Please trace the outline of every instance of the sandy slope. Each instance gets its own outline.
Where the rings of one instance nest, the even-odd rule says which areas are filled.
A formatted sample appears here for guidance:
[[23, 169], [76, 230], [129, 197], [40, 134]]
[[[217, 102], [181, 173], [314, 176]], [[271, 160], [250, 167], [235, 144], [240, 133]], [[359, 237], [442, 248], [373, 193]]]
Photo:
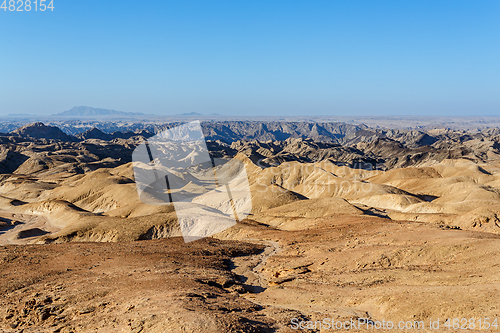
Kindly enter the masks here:
[[[313, 163], [288, 162], [276, 167], [262, 169], [241, 154], [237, 156], [246, 163], [252, 197], [252, 219], [283, 229], [301, 229], [314, 224], [314, 219], [336, 214], [378, 214], [397, 220], [408, 220], [451, 225], [466, 229], [500, 233], [500, 165], [496, 162], [477, 164], [467, 160], [447, 160], [429, 167], [394, 169], [388, 171], [356, 169], [336, 165], [328, 161]], [[0, 184], [0, 195], [4, 196], [4, 208], [15, 213], [44, 216], [50, 223], [51, 230], [42, 229], [52, 233], [57, 229], [61, 229], [57, 234], [46, 236], [38, 241], [67, 240], [130, 240], [147, 238], [152, 234], [166, 236], [177, 235], [174, 210], [172, 205], [146, 205], [139, 200], [133, 179], [131, 163], [114, 168], [104, 168], [84, 174], [68, 175], [64, 173], [49, 178], [25, 175], [4, 176]], [[11, 204], [11, 200], [18, 200], [16, 205]]]
[[[25, 175], [17, 174], [3, 175], [0, 181], [0, 226], [4, 242], [66, 243], [22, 246], [9, 245], [1, 248], [2, 262], [0, 273], [4, 281], [0, 327], [5, 331], [39, 327], [66, 332], [111, 331], [154, 332], [175, 331], [177, 327], [192, 332], [288, 332], [291, 318], [320, 319], [326, 316], [339, 319], [368, 318], [375, 320], [427, 320], [432, 317], [499, 317], [500, 197], [500, 163], [477, 163], [467, 160], [446, 160], [426, 166], [385, 171], [347, 168], [328, 161], [314, 163], [285, 162], [278, 166], [262, 169], [243, 155], [238, 155], [246, 163], [252, 197], [252, 212], [248, 219], [217, 235], [222, 242], [206, 239], [185, 245], [177, 238], [158, 241], [154, 239], [181, 235], [172, 205], [157, 206], [142, 204], [137, 195], [130, 164], [78, 174], [67, 172]], [[19, 238], [18, 232], [36, 228], [49, 234]], [[242, 245], [239, 241], [250, 242], [255, 245]], [[115, 242], [102, 244], [88, 242]]]

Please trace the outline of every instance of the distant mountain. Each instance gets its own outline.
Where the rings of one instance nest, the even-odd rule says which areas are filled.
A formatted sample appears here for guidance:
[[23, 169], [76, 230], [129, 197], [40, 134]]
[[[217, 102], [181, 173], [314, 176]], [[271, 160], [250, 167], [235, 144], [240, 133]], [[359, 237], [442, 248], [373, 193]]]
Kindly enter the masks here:
[[87, 106], [77, 106], [79, 107], [74, 107], [70, 110], [55, 114], [52, 116], [61, 117], [99, 117], [122, 116], [128, 116], [130, 117], [145, 116], [145, 114], [141, 113], [125, 112], [107, 109], [89, 107]]
[[202, 116], [202, 114], [195, 112], [191, 112], [189, 113], [177, 114], [180, 116]]
[[54, 126], [47, 126], [41, 122], [37, 122], [35, 123], [29, 124], [19, 128], [10, 133], [17, 136], [39, 139], [50, 139], [64, 141], [74, 141], [75, 138], [64, 133], [58, 127]]

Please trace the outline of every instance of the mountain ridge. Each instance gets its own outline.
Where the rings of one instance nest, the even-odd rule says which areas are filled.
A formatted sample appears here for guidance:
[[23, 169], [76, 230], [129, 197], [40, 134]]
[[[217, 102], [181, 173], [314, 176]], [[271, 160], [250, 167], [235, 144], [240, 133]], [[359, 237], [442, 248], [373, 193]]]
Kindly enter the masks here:
[[110, 109], [97, 108], [86, 106], [75, 106], [69, 110], [54, 114], [51, 116], [60, 117], [98, 117], [121, 116], [145, 116], [145, 113], [132, 112], [128, 112], [118, 111]]
[[[269, 167], [292, 161], [311, 163], [328, 160], [339, 165], [346, 165], [369, 170], [421, 166], [440, 162], [446, 159], [467, 159], [478, 163], [490, 160], [500, 160], [500, 134], [496, 131], [479, 133], [445, 130], [419, 131], [383, 130], [337, 123], [316, 124], [310, 123], [217, 122], [207, 122], [202, 124], [210, 154], [218, 158], [233, 157], [241, 153], [260, 166]], [[38, 122], [21, 127], [6, 134], [0, 134], [0, 143], [5, 144], [4, 148], [0, 153], [0, 163], [4, 170], [12, 171], [17, 169], [27, 157], [38, 156], [38, 152], [31, 149], [32, 145], [49, 143], [58, 147], [69, 144], [68, 149], [80, 149], [89, 144], [95, 156], [114, 156], [114, 163], [121, 164], [131, 160], [130, 152], [140, 142], [160, 132], [176, 126], [181, 123], [140, 126], [110, 133], [100, 128], [96, 127], [71, 135], [65, 133], [56, 126], [48, 126]], [[114, 154], [121, 150], [112, 145], [124, 146], [127, 156]], [[116, 151], [99, 152], [104, 147], [115, 147]], [[87, 162], [82, 161], [75, 168], [84, 169]], [[31, 161], [29, 168], [37, 168], [40, 163]], [[40, 156], [41, 160], [46, 160], [46, 156]]]
[[56, 126], [48, 126], [41, 122], [37, 122], [30, 124], [26, 125], [12, 131], [11, 134], [22, 137], [38, 139], [43, 139], [65, 141], [75, 141], [75, 138], [65, 133]]

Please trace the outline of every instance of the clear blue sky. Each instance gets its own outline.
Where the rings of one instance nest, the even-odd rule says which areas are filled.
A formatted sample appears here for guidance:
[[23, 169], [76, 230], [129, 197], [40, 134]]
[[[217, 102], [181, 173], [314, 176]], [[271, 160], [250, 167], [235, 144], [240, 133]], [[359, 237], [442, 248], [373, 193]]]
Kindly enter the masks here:
[[168, 1], [54, 0], [54, 12], [0, 12], [0, 114], [17, 113], [50, 114], [67, 110], [74, 106], [84, 105], [133, 112], [168, 114], [191, 112], [243, 115], [488, 115], [500, 115], [500, 1], [331, 1], [188, 1]]

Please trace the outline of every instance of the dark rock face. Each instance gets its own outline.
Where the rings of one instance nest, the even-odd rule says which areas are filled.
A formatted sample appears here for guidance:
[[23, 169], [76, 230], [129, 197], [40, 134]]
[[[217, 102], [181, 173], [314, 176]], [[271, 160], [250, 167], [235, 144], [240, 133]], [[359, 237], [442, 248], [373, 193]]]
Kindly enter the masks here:
[[39, 139], [66, 141], [74, 141], [75, 139], [61, 131], [58, 127], [52, 126], [47, 126], [40, 122], [35, 122], [37, 123], [30, 124], [17, 129], [11, 132], [12, 135], [23, 137]]
[[29, 157], [17, 151], [16, 151], [15, 147], [11, 147], [2, 144], [0, 147], [0, 173], [12, 173], [21, 165], [27, 160], [29, 159]]
[[[232, 157], [239, 153], [246, 155], [255, 163], [262, 167], [275, 166], [284, 162], [295, 161], [307, 163], [329, 160], [340, 165], [354, 166], [369, 169], [387, 169], [401, 167], [419, 166], [429, 162], [433, 163], [448, 159], [466, 158], [475, 161], [485, 161], [500, 154], [500, 135], [494, 130], [473, 133], [448, 129], [423, 131], [413, 130], [384, 130], [339, 123], [275, 122], [229, 121], [225, 122], [203, 122], [202, 127], [206, 137], [209, 150], [213, 157]], [[108, 133], [100, 127], [116, 129], [105, 124], [94, 127], [80, 134], [68, 135], [55, 126], [47, 126], [42, 123], [34, 123], [17, 129], [8, 134], [0, 134], [0, 172], [29, 174], [55, 168], [65, 168], [72, 172], [81, 173], [103, 167], [111, 167], [130, 162], [133, 149], [141, 142], [155, 134], [180, 124], [176, 123], [160, 124], [156, 125], [136, 123], [126, 131], [115, 131]], [[75, 132], [80, 123], [70, 125], [66, 124], [65, 131]]]
[[311, 163], [328, 160], [340, 165], [370, 170], [377, 169], [387, 170], [388, 169], [423, 165], [428, 162], [439, 162], [445, 159], [456, 159], [463, 158], [478, 161], [487, 160], [485, 156], [492, 146], [487, 146], [480, 150], [475, 150], [459, 143], [445, 149], [431, 146], [413, 147], [407, 147], [401, 142], [387, 138], [378, 138], [373, 141], [347, 145], [319, 142], [309, 139], [288, 139], [284, 141], [269, 141], [265, 142], [255, 141], [245, 141], [241, 140], [234, 142], [230, 145], [220, 141], [209, 143], [208, 147], [214, 157], [233, 156], [238, 153], [242, 153], [248, 157], [256, 164], [262, 167], [276, 166], [284, 162], [298, 161], [304, 163]]
[[74, 139], [67, 141], [40, 139], [33, 138], [28, 136], [24, 137], [14, 136], [0, 136], [0, 173], [7, 174], [15, 173], [24, 174], [29, 174], [51, 170], [64, 170], [75, 173], [82, 173], [104, 167], [114, 167], [131, 161], [132, 152], [136, 145], [139, 141], [135, 139], [123, 140], [125, 139], [114, 139], [111, 141], [106, 141], [90, 139], [78, 142]]
[[[238, 121], [229, 121], [225, 122], [209, 122], [201, 123], [206, 137], [211, 140], [219, 140], [228, 143], [239, 140], [278, 141], [282, 141], [291, 138], [309, 138], [316, 141], [336, 143], [345, 143], [351, 138], [356, 137], [358, 131], [368, 128], [365, 126], [358, 126], [339, 123], [321, 123], [299, 122], [260, 122]], [[372, 134], [372, 132], [366, 132]]]

